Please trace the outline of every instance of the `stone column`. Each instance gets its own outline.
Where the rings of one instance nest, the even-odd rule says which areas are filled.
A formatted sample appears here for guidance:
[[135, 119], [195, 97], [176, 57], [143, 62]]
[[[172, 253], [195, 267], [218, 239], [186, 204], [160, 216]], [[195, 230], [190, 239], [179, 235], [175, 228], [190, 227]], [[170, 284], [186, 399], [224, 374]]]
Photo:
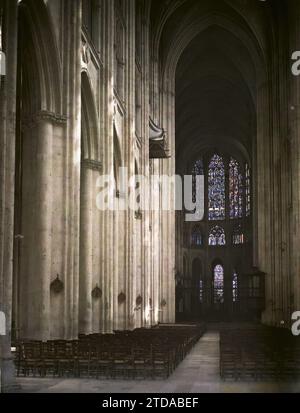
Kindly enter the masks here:
[[[134, 152], [135, 128], [135, 98], [136, 72], [135, 74], [136, 63], [135, 22], [135, 0], [127, 0], [126, 10], [127, 30], [128, 30], [126, 42], [127, 46], [126, 54], [127, 54], [126, 92], [127, 98], [127, 116], [125, 122], [125, 146], [124, 151], [126, 158], [126, 164], [128, 168], [130, 178], [135, 174], [135, 156]], [[128, 298], [126, 303], [125, 318], [125, 329], [133, 329], [134, 309], [133, 305], [136, 298], [134, 293], [135, 289], [133, 286], [140, 272], [135, 261], [134, 256], [133, 248], [141, 249], [141, 244], [135, 246], [134, 228], [136, 223], [134, 212], [130, 208], [125, 212], [124, 222], [126, 233], [125, 258], [125, 278], [126, 294]], [[134, 190], [134, 186], [130, 189]]]
[[88, 167], [87, 162], [82, 162], [81, 181], [81, 196], [80, 219], [80, 261], [79, 284], [79, 333], [86, 334], [92, 333], [92, 298], [91, 294], [92, 290], [93, 274], [93, 207], [94, 203], [93, 194], [93, 171]]
[[271, 188], [270, 175], [270, 149], [271, 144], [270, 133], [270, 125], [269, 117], [269, 89], [267, 83], [258, 84], [257, 111], [257, 153], [256, 151], [257, 166], [256, 170], [252, 170], [254, 185], [253, 184], [254, 194], [253, 210], [257, 211], [255, 236], [257, 241], [256, 245], [257, 257], [257, 264], [261, 270], [267, 273], [265, 287], [266, 309], [262, 316], [262, 321], [267, 324], [271, 324], [272, 316], [273, 297], [272, 286], [273, 282], [272, 275], [272, 266], [270, 254], [271, 230], [271, 222], [270, 213], [271, 203], [270, 196], [271, 190], [260, 191], [260, 187]]
[[[142, 144], [141, 157], [143, 166], [142, 166], [141, 171], [144, 176], [148, 178], [148, 182], [150, 186], [149, 136], [149, 125], [150, 109], [149, 105], [150, 91], [150, 26], [149, 22], [145, 20], [143, 26], [143, 34], [144, 42], [142, 64], [142, 107], [143, 120], [142, 125], [142, 132], [141, 134], [144, 138], [144, 144]], [[153, 223], [151, 219], [153, 216], [153, 211], [143, 211], [142, 231], [141, 235], [142, 239], [142, 257], [141, 288], [141, 293], [143, 297], [143, 302], [141, 312], [141, 326], [144, 326], [146, 297], [145, 292], [145, 280], [147, 277], [151, 277], [153, 290], [157, 291], [158, 287], [155, 283], [154, 278], [154, 269], [152, 258], [153, 251], [154, 249], [151, 243], [153, 239]], [[156, 298], [154, 294], [154, 301]], [[151, 198], [149, 200], [151, 203]]]
[[30, 250], [34, 257], [34, 264], [30, 275], [31, 285], [29, 285], [28, 306], [28, 337], [47, 341], [50, 337], [50, 281], [51, 269], [52, 219], [53, 194], [52, 187], [52, 170], [53, 148], [52, 140], [53, 134], [53, 126], [51, 121], [42, 117], [37, 120], [36, 131], [36, 142], [37, 146], [36, 157], [36, 176], [31, 179], [35, 179], [36, 185], [35, 222], [35, 226], [33, 238], [34, 244], [29, 246]]
[[11, 328], [12, 294], [13, 254], [14, 224], [15, 152], [15, 127], [16, 105], [16, 84], [17, 62], [17, 1], [5, 0], [0, 3], [4, 11], [3, 19], [5, 23], [2, 27], [2, 44], [3, 50], [6, 54], [6, 77], [0, 77], [0, 311], [4, 311], [6, 318], [6, 336], [0, 336], [0, 361], [1, 375], [0, 392], [8, 392], [12, 390], [14, 386], [14, 369], [11, 354]]
[[[103, 3], [103, 26], [102, 53], [105, 64], [103, 72], [103, 100], [102, 115], [103, 121], [101, 125], [101, 136], [103, 136], [103, 174], [113, 176], [113, 116], [114, 112], [113, 101], [113, 73], [114, 51], [114, 2], [110, 0], [105, 0]], [[102, 231], [102, 237], [105, 241], [102, 246], [103, 250], [103, 264], [102, 268], [103, 280], [103, 295], [104, 323], [102, 333], [111, 333], [114, 328], [114, 297], [117, 293], [113, 275], [114, 261], [114, 254], [111, 252], [115, 249], [113, 233], [114, 221], [114, 213], [111, 211], [105, 211], [101, 213], [101, 220], [103, 224]]]
[[52, 228], [53, 222], [52, 218], [53, 196], [53, 171], [52, 167], [53, 157], [53, 116], [49, 113], [41, 112], [35, 116], [30, 127], [24, 128], [23, 137], [23, 152], [24, 158], [22, 170], [23, 171], [22, 198], [22, 234], [24, 238], [21, 245], [21, 273], [19, 278], [20, 286], [21, 337], [39, 340], [48, 340], [50, 336], [50, 291], [52, 256]]
[[63, 78], [65, 90], [63, 105], [68, 121], [65, 130], [65, 135], [64, 194], [63, 204], [65, 208], [64, 211], [64, 243], [62, 251], [64, 259], [62, 271], [65, 277], [64, 288], [64, 301], [65, 305], [64, 318], [64, 338], [71, 339], [77, 338], [78, 334], [79, 290], [79, 268], [80, 202], [81, 136], [81, 81], [82, 57], [81, 53], [82, 9], [82, 0], [64, 0], [64, 24], [66, 28], [63, 38], [64, 43], [63, 68]]
[[[163, 322], [174, 323], [175, 321], [175, 235], [175, 191], [170, 190], [169, 197], [169, 204], [172, 210], [162, 213], [163, 220], [162, 225], [163, 232], [162, 233], [163, 244], [162, 248], [163, 254], [162, 258], [163, 262], [163, 286], [159, 304], [161, 307], [161, 301], [165, 299], [166, 305], [163, 310]], [[161, 168], [162, 174], [168, 175], [171, 177], [175, 176], [175, 91], [175, 81], [165, 79], [164, 92], [163, 96], [162, 121], [163, 126], [167, 131], [170, 159], [163, 159]]]
[[[291, 72], [290, 77], [290, 105], [289, 109], [290, 115], [289, 123], [290, 121], [291, 166], [292, 188], [291, 211], [291, 237], [292, 241], [291, 258], [292, 264], [291, 268], [292, 276], [292, 284], [291, 311], [300, 311], [300, 256], [299, 252], [300, 238], [300, 76], [294, 76]], [[296, 0], [292, 0], [288, 2], [289, 10], [290, 45], [290, 57], [296, 51], [300, 51], [300, 3]], [[290, 66], [294, 63], [291, 59]]]

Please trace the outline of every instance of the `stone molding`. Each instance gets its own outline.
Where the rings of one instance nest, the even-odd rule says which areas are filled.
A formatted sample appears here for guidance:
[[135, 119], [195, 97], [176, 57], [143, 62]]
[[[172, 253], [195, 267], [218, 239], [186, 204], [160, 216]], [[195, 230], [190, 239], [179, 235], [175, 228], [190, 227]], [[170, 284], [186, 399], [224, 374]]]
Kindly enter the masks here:
[[23, 118], [22, 122], [22, 126], [23, 128], [27, 128], [29, 129], [34, 127], [39, 122], [43, 121], [47, 121], [52, 122], [56, 124], [61, 125], [65, 124], [67, 121], [67, 117], [63, 115], [54, 113], [54, 112], [43, 110], [41, 110], [33, 115], [28, 117]]
[[102, 172], [103, 167], [101, 162], [96, 160], [88, 159], [83, 159], [81, 163], [82, 168], [88, 169], [100, 172]]

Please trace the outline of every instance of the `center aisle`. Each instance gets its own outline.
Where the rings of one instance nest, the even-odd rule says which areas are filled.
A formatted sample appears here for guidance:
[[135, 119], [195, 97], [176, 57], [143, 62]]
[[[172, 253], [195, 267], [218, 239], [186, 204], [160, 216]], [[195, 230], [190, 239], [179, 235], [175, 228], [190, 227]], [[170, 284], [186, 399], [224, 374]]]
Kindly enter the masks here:
[[163, 392], [177, 393], [188, 393], [217, 392], [219, 391], [220, 380], [219, 373], [219, 361], [220, 357], [219, 352], [219, 332], [207, 332], [200, 340], [189, 354], [178, 367], [174, 373], [163, 387]]

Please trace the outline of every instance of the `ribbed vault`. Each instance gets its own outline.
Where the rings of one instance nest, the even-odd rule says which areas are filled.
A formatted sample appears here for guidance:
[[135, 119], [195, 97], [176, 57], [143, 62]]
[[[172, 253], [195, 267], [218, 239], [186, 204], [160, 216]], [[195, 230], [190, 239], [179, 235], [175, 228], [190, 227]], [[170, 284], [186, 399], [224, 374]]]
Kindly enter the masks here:
[[176, 149], [178, 166], [183, 163], [197, 152], [202, 151], [208, 147], [231, 147], [233, 151], [240, 151], [244, 157], [249, 157], [252, 151], [252, 139], [255, 135], [256, 119], [255, 111], [256, 93], [256, 77], [255, 68], [248, 52], [243, 46], [238, 38], [234, 36], [229, 32], [217, 26], [212, 26], [198, 35], [186, 48], [179, 61], [176, 73]]
[[256, 120], [257, 91], [266, 80], [265, 64], [268, 57], [266, 51], [270, 50], [272, 42], [273, 21], [268, 3], [243, 0], [224, 0], [202, 1], [189, 0], [163, 1], [152, 0], [151, 15], [151, 26], [153, 37], [153, 53], [157, 58], [160, 75], [158, 82], [162, 90], [168, 91], [172, 94], [175, 89], [176, 123], [176, 162], [177, 170], [181, 170], [185, 161], [193, 154], [206, 148], [230, 146], [233, 151], [250, 160], [256, 144]]

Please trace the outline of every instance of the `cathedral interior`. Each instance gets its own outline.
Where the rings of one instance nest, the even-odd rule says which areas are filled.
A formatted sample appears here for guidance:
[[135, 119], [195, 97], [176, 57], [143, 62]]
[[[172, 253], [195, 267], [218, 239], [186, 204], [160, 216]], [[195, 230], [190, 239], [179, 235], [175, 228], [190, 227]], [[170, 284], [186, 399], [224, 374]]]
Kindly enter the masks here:
[[[112, 336], [124, 334], [127, 345], [152, 331], [154, 342], [165, 335], [177, 342], [186, 334], [193, 346], [213, 329], [221, 335], [221, 354], [229, 339], [239, 341], [233, 326], [245, 326], [245, 340], [252, 340], [255, 328], [261, 334], [282, 334], [289, 343], [294, 314], [300, 309], [300, 78], [292, 72], [292, 54], [300, 49], [300, 4], [297, 0], [0, 0], [0, 62], [6, 66], [0, 78], [0, 319], [6, 321], [0, 330], [1, 389], [6, 392], [18, 388], [18, 375], [49, 371], [70, 372], [71, 367], [57, 360], [51, 364], [50, 350], [42, 365], [30, 364], [25, 355], [30, 343], [72, 343], [79, 338], [98, 336], [110, 342]], [[114, 190], [106, 193], [119, 205], [127, 197], [118, 171], [126, 168], [130, 177], [143, 176], [150, 184], [148, 203], [158, 208], [100, 209], [97, 201], [101, 187], [100, 177], [113, 176]], [[178, 197], [176, 190], [165, 191], [164, 184], [151, 185], [155, 177], [191, 177], [192, 201], [196, 200], [198, 177], [203, 183], [203, 217], [189, 222], [186, 217], [194, 208], [164, 208], [165, 202], [172, 206]], [[113, 370], [128, 379], [133, 371], [139, 374], [134, 356], [130, 368]], [[97, 373], [105, 375], [115, 360], [100, 365], [98, 356]], [[290, 367], [279, 370], [267, 370], [273, 378], [291, 372]], [[295, 373], [300, 383], [300, 351], [296, 351]], [[150, 366], [144, 361], [144, 370], [153, 372], [160, 362]], [[18, 364], [13, 353], [22, 346]], [[139, 182], [131, 184], [138, 194]]]

